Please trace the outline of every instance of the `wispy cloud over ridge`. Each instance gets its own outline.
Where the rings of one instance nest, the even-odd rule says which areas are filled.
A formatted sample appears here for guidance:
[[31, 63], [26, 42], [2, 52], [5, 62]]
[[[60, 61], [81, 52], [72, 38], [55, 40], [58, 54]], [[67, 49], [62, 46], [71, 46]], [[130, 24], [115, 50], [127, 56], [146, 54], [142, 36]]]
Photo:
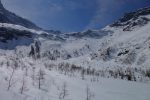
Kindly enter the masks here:
[[[148, 2], [148, 0], [146, 0], [145, 1], [144, 3], [143, 0], [96, 0], [97, 2], [97, 9], [95, 14], [89, 23], [85, 28], [85, 30], [90, 29], [96, 28], [100, 28], [102, 25], [102, 27], [106, 25], [111, 23], [112, 22], [111, 20], [113, 19], [110, 19], [114, 17], [118, 18], [117, 14], [118, 15], [119, 15], [120, 18], [120, 14], [122, 17], [123, 14], [127, 12], [132, 11], [139, 8], [140, 6], [142, 7], [144, 5], [148, 6], [149, 5], [150, 7], [150, 2]], [[146, 2], [146, 1], [147, 1], [147, 5]], [[119, 14], [117, 13], [121, 13]], [[114, 19], [113, 20], [114, 22]]]
[[48, 29], [61, 30], [66, 32], [75, 31], [80, 31], [88, 29], [99, 29], [103, 27], [108, 24], [112, 23], [120, 17], [126, 12], [132, 11], [139, 8], [149, 6], [150, 4], [150, 0], [2, 0], [3, 3], [6, 8], [19, 15], [32, 21], [42, 27], [46, 29]]
[[107, 20], [108, 16], [113, 16], [113, 13], [122, 6], [123, 2], [122, 0], [97, 0], [97, 10], [95, 14], [88, 25], [87, 25], [85, 29], [90, 29], [91, 27], [91, 29], [98, 26], [96, 25], [102, 23], [103, 23], [103, 22], [105, 19], [107, 23]]

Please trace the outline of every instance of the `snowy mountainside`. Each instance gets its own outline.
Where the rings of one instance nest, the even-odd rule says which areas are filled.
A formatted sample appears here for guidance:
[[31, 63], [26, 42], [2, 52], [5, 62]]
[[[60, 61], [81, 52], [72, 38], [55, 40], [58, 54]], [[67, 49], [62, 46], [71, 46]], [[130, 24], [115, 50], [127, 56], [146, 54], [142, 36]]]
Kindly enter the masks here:
[[125, 14], [124, 17], [123, 17], [111, 25], [109, 26], [114, 27], [122, 27], [123, 29], [123, 31], [128, 31], [132, 30], [133, 27], [139, 26], [143, 26], [149, 22], [150, 20], [150, 19], [146, 17], [146, 16], [150, 14], [150, 7], [145, 7], [147, 8], [143, 8], [138, 10], [134, 12], [128, 13]]
[[89, 38], [94, 38], [98, 39], [108, 35], [113, 33], [111, 32], [113, 31], [106, 30], [108, 31], [104, 30], [86, 30], [88, 31], [80, 32], [75, 32], [63, 34], [65, 38], [66, 37], [69, 38], [69, 37], [82, 38], [86, 38], [84, 37]]
[[[128, 20], [122, 22], [118, 21], [116, 26], [114, 25], [109, 25], [104, 28], [100, 30], [89, 30], [84, 32], [64, 33], [64, 34], [59, 32], [50, 30], [50, 31], [37, 30], [33, 28], [25, 26], [21, 24], [17, 25], [13, 23], [4, 23], [0, 21], [0, 96], [2, 100], [101, 100], [149, 100], [150, 98], [149, 94], [150, 90], [150, 68], [149, 64], [150, 60], [150, 33], [149, 31], [150, 27], [150, 23], [149, 21], [150, 17], [149, 8], [145, 8], [134, 12], [131, 17], [127, 18]], [[144, 22], [143, 21], [143, 17], [147, 19], [141, 26], [140, 21]], [[133, 25], [131, 24], [137, 22], [137, 25]], [[129, 27], [126, 31], [126, 29], [129, 25]]]
[[[121, 30], [125, 27], [118, 27], [110, 25], [105, 28], [101, 30], [89, 30], [85, 32], [61, 34], [60, 35], [55, 35], [47, 32], [41, 31], [37, 31], [33, 29], [29, 29], [22, 26], [18, 25], [3, 23], [0, 26], [1, 28], [5, 28], [9, 29], [10, 28], [19, 31], [21, 31], [21, 38], [16, 37], [16, 34], [12, 36], [12, 34], [10, 39], [6, 34], [6, 36], [2, 35], [1, 38], [2, 43], [1, 48], [2, 49], [7, 49], [11, 48], [12, 49], [17, 48], [16, 51], [24, 53], [22, 47], [26, 49], [27, 50], [25, 56], [30, 56], [28, 55], [32, 52], [32, 56], [35, 56], [35, 51], [33, 50], [40, 49], [40, 50], [36, 50], [41, 54], [37, 54], [39, 55], [41, 59], [51, 60], [53, 63], [57, 65], [63, 62], [74, 64], [80, 66], [87, 68], [90, 67], [98, 69], [112, 69], [117, 66], [121, 67], [127, 68], [130, 66], [137, 68], [144, 67], [149, 68], [148, 64], [149, 60], [148, 53], [149, 55], [149, 30], [148, 32], [149, 27], [149, 23], [143, 26], [141, 26], [131, 27], [134, 29], [131, 31], [127, 31]], [[138, 16], [136, 20], [140, 19], [143, 16], [149, 20], [149, 16], [146, 12], [146, 15], [139, 15], [138, 11], [148, 12], [149, 10], [147, 7], [146, 11], [145, 10], [145, 7], [143, 10], [139, 10], [136, 12]], [[7, 43], [5, 39], [7, 37], [8, 41]], [[126, 23], [125, 20], [124, 23]], [[38, 46], [37, 44], [38, 41]], [[20, 44], [17, 43], [22, 43]], [[29, 45], [27, 46], [24, 45]]]
[[55, 35], [56, 34], [48, 33], [42, 30], [38, 30], [38, 31], [34, 29], [26, 28], [26, 27], [14, 24], [4, 23], [0, 23], [0, 44], [1, 44], [0, 48], [3, 49], [13, 49], [17, 46], [22, 45], [29, 45], [35, 41], [38, 40], [39, 37], [53, 40], [63, 40], [62, 38]]

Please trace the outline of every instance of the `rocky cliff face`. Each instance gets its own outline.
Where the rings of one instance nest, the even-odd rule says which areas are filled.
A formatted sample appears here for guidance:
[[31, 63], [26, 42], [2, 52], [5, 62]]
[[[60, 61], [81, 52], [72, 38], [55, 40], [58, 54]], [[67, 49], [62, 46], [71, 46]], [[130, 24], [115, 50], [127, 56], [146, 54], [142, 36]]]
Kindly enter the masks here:
[[147, 8], [143, 8], [133, 12], [127, 13], [120, 19], [111, 25], [109, 26], [114, 27], [123, 27], [123, 30], [126, 31], [131, 31], [134, 27], [139, 26], [143, 26], [147, 24], [148, 24], [148, 23], [150, 20], [150, 19], [146, 17], [146, 16], [150, 15], [150, 7], [145, 7]]
[[41, 29], [33, 23], [29, 21], [26, 19], [22, 18], [11, 12], [5, 9], [1, 1], [0, 2], [0, 23], [7, 23], [19, 25], [23, 26], [27, 28], [38, 29], [36, 30]]

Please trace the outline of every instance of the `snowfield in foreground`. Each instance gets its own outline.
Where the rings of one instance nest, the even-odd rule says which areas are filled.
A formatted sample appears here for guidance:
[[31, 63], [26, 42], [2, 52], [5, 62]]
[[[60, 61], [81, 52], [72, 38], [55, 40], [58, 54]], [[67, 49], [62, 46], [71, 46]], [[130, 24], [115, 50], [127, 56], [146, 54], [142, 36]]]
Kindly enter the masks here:
[[[0, 99], [3, 100], [60, 100], [60, 94], [63, 93], [64, 84], [66, 84], [66, 89], [65, 87], [66, 93], [66, 94], [63, 100], [87, 100], [87, 86], [89, 89], [89, 94], [91, 99], [89, 100], [150, 100], [150, 96], [149, 94], [150, 90], [150, 86], [149, 83], [148, 83], [128, 82], [123, 80], [99, 78], [97, 82], [91, 82], [90, 78], [85, 79], [87, 80], [83, 80], [73, 77], [68, 77], [57, 73], [52, 71], [53, 72], [50, 72], [46, 75], [47, 77], [48, 86], [46, 87], [42, 90], [37, 89], [35, 85], [35, 87], [29, 87], [27, 88], [28, 92], [26, 92], [22, 95], [20, 94], [18, 89], [18, 85], [13, 87], [13, 90], [7, 91], [5, 87], [7, 85], [1, 82], [0, 87], [1, 88], [0, 93]], [[14, 92], [14, 88], [16, 88], [15, 90]]]

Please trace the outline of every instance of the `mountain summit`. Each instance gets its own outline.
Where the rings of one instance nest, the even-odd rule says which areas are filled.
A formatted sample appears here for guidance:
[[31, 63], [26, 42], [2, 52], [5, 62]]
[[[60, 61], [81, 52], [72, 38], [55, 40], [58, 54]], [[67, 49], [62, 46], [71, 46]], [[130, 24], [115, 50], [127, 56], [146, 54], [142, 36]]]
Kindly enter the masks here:
[[0, 1], [0, 23], [6, 23], [19, 25], [23, 26], [27, 28], [35, 29], [39, 29], [37, 30], [42, 29], [40, 28], [33, 23], [28, 20], [18, 16], [15, 14], [5, 9], [1, 1], [1, 0]]
[[150, 7], [145, 7], [147, 8], [143, 8], [133, 12], [127, 13], [120, 19], [111, 25], [109, 26], [114, 27], [123, 27], [123, 30], [126, 31], [130, 31], [135, 27], [139, 26], [143, 26], [147, 24], [148, 24], [148, 23], [150, 20], [147, 16], [149, 16], [150, 14]]

